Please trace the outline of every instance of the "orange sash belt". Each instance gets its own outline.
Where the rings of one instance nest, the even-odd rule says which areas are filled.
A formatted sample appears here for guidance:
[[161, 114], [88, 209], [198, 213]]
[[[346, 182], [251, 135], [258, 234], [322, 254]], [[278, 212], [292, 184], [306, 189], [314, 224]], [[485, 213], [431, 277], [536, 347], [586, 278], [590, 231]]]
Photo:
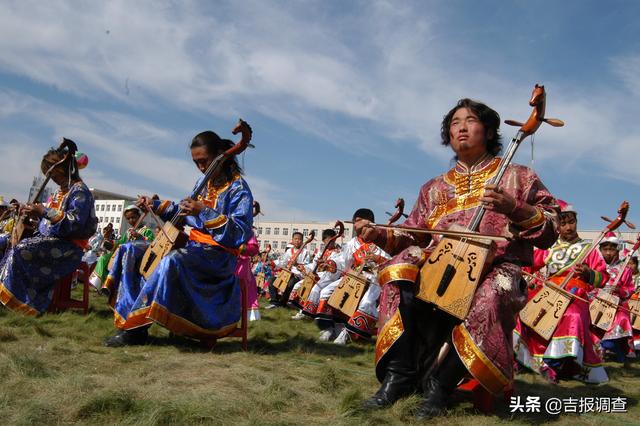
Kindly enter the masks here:
[[223, 246], [214, 240], [210, 234], [206, 233], [200, 231], [195, 229], [191, 229], [189, 239], [196, 242], [209, 245], [216, 246], [222, 249], [235, 256], [241, 255], [240, 249], [236, 249], [230, 248]]

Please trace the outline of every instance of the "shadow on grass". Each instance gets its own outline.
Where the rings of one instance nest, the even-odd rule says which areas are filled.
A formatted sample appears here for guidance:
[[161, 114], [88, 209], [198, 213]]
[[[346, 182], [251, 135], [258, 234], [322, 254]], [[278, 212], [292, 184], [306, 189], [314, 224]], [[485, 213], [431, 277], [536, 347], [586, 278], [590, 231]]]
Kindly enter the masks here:
[[[283, 340], [273, 341], [261, 336], [249, 338], [249, 348], [248, 352], [263, 355], [273, 355], [281, 353], [304, 353], [322, 355], [330, 355], [342, 357], [351, 357], [359, 355], [365, 352], [365, 348], [354, 346], [343, 346], [318, 342], [313, 338], [298, 333], [292, 336], [284, 336]], [[242, 352], [241, 338], [223, 338], [217, 341], [213, 348], [203, 346], [199, 341], [183, 337], [167, 335], [169, 336], [154, 336], [150, 337], [148, 344], [158, 346], [175, 346], [180, 352], [187, 353], [199, 352], [203, 353], [210, 352], [222, 354]]]

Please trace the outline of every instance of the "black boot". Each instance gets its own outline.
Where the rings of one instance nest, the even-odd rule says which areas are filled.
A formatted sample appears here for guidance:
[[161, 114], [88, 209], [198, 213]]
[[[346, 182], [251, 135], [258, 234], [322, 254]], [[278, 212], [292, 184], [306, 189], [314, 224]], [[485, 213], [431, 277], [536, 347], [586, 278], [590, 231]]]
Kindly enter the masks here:
[[391, 405], [398, 400], [403, 397], [410, 395], [416, 391], [416, 381], [414, 375], [405, 375], [388, 370], [386, 375], [379, 390], [371, 397], [363, 402], [363, 408], [368, 410], [375, 409], [380, 409]]
[[467, 371], [458, 356], [454, 348], [450, 348], [449, 352], [435, 373], [429, 377], [424, 385], [424, 398], [416, 413], [416, 417], [421, 420], [425, 420], [445, 414], [448, 399], [452, 394], [458, 384], [465, 376]]
[[363, 409], [380, 409], [391, 405], [401, 398], [407, 396], [416, 392], [417, 379], [414, 343], [411, 338], [411, 333], [407, 333], [397, 340], [391, 348], [385, 357], [387, 358], [384, 379], [378, 391], [370, 398], [363, 402]]
[[128, 330], [122, 330], [114, 335], [104, 340], [104, 345], [108, 347], [120, 347], [134, 345], [143, 345], [147, 342], [148, 336], [148, 327], [141, 327], [136, 329]]

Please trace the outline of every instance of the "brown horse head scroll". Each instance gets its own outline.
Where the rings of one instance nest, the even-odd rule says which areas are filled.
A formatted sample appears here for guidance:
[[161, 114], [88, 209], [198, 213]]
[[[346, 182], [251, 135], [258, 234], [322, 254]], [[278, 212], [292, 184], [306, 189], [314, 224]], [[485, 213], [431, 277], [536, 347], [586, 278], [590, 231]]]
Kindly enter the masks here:
[[533, 109], [525, 124], [514, 120], [505, 120], [505, 124], [513, 126], [519, 126], [524, 135], [523, 138], [536, 132], [540, 125], [544, 122], [555, 127], [560, 127], [564, 126], [564, 122], [561, 120], [553, 118], [545, 118], [546, 96], [544, 86], [536, 84], [534, 88], [530, 99], [529, 104]]

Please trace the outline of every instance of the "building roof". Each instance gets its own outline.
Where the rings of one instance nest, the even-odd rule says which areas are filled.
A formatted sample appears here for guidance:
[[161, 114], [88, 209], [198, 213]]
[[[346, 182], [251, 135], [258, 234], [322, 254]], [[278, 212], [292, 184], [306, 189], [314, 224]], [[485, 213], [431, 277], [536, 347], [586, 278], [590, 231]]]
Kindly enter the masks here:
[[116, 193], [95, 188], [88, 188], [93, 195], [95, 200], [123, 200], [132, 201], [137, 200], [137, 197], [133, 197], [126, 195]]

